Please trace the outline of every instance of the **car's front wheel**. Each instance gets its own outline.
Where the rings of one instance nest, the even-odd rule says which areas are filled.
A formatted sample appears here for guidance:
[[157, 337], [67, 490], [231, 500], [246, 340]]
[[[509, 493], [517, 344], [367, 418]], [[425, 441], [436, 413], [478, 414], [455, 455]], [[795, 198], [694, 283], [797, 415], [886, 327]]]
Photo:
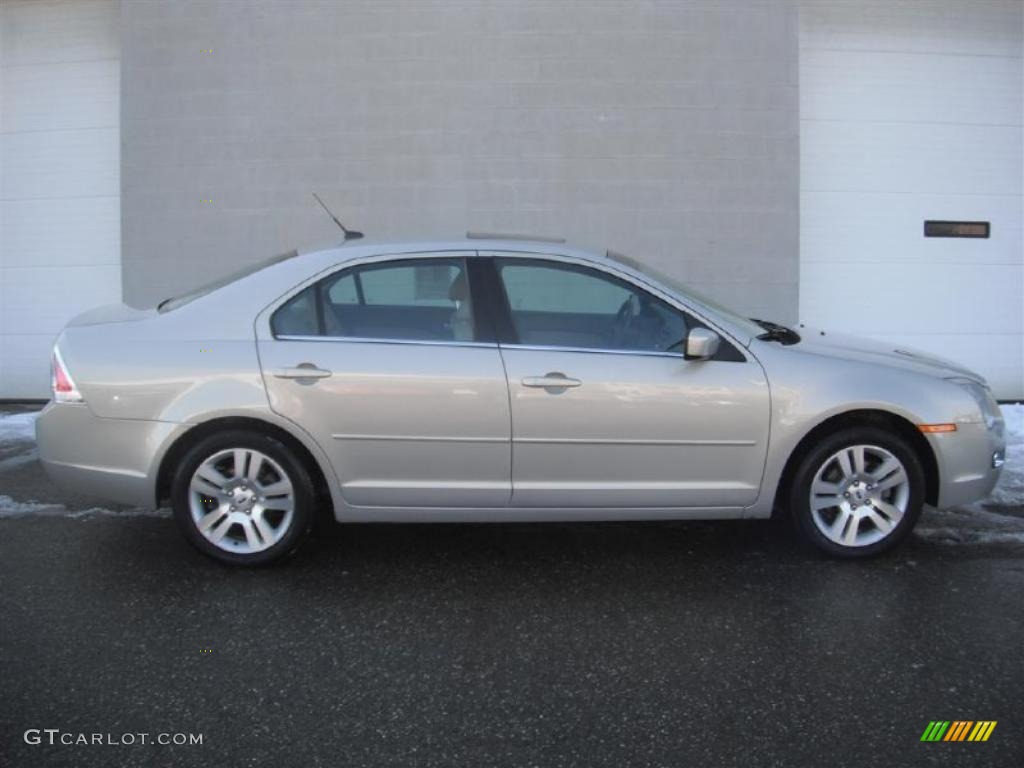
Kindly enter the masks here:
[[284, 444], [268, 436], [246, 431], [230, 431], [209, 436], [195, 444], [182, 458], [172, 479], [171, 498], [175, 517], [186, 538], [202, 552], [224, 562], [242, 565], [262, 565], [294, 552], [311, 527], [315, 496], [312, 482], [305, 467]]
[[896, 434], [873, 427], [857, 427], [843, 430], [823, 440], [805, 455], [795, 475], [790, 492], [790, 504], [798, 529], [807, 540], [831, 555], [848, 558], [864, 557], [878, 554], [896, 545], [910, 533], [919, 518], [923, 503], [925, 480], [920, 460], [908, 443]]

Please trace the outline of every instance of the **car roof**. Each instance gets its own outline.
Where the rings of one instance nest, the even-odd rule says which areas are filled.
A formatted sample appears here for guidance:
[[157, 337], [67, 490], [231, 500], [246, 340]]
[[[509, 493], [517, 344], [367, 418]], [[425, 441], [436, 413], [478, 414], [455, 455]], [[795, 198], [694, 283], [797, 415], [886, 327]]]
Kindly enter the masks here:
[[444, 239], [398, 240], [369, 238], [346, 242], [334, 247], [299, 253], [307, 261], [321, 258], [328, 262], [335, 264], [377, 255], [395, 255], [447, 251], [471, 251], [529, 253], [575, 257], [612, 266], [640, 275], [630, 265], [592, 249], [571, 245], [559, 238], [532, 237], [523, 235], [481, 235], [469, 232], [465, 237]]

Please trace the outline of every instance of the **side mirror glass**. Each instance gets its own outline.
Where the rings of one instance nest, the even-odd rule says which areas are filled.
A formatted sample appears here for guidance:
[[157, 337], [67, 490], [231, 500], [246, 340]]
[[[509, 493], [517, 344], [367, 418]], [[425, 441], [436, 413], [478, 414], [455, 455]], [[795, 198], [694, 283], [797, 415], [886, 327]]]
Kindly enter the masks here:
[[720, 336], [715, 332], [707, 328], [696, 327], [690, 330], [687, 336], [684, 358], [688, 360], [694, 360], [709, 359], [717, 353], [720, 343]]

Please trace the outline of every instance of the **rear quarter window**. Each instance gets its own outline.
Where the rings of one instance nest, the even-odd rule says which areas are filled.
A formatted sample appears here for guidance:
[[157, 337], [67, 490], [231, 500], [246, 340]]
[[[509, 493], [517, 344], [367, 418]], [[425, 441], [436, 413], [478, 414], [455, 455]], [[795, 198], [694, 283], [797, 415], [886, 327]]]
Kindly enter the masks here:
[[314, 336], [319, 334], [315, 297], [315, 286], [310, 286], [291, 299], [274, 313], [271, 322], [272, 330], [275, 336]]

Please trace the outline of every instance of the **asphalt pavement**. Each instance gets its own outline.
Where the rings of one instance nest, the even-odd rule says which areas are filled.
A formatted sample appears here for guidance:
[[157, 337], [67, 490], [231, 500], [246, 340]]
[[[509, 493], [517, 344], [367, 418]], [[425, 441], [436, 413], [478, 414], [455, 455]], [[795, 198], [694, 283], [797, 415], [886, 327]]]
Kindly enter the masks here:
[[[0, 766], [635, 766], [1019, 766], [1024, 764], [1024, 546], [1011, 543], [953, 543], [940, 537], [916, 537], [897, 552], [867, 563], [827, 560], [796, 545], [785, 526], [773, 523], [706, 523], [336, 526], [320, 533], [288, 563], [249, 571], [221, 566], [191, 550], [169, 519], [69, 498], [49, 486], [31, 454], [12, 452], [0, 476], [0, 494], [14, 511], [0, 519]], [[920, 736], [932, 720], [996, 720], [997, 725], [986, 743], [921, 743]], [[138, 741], [176, 733], [201, 734], [203, 744], [163, 745]], [[118, 743], [60, 744], [84, 735]]]

